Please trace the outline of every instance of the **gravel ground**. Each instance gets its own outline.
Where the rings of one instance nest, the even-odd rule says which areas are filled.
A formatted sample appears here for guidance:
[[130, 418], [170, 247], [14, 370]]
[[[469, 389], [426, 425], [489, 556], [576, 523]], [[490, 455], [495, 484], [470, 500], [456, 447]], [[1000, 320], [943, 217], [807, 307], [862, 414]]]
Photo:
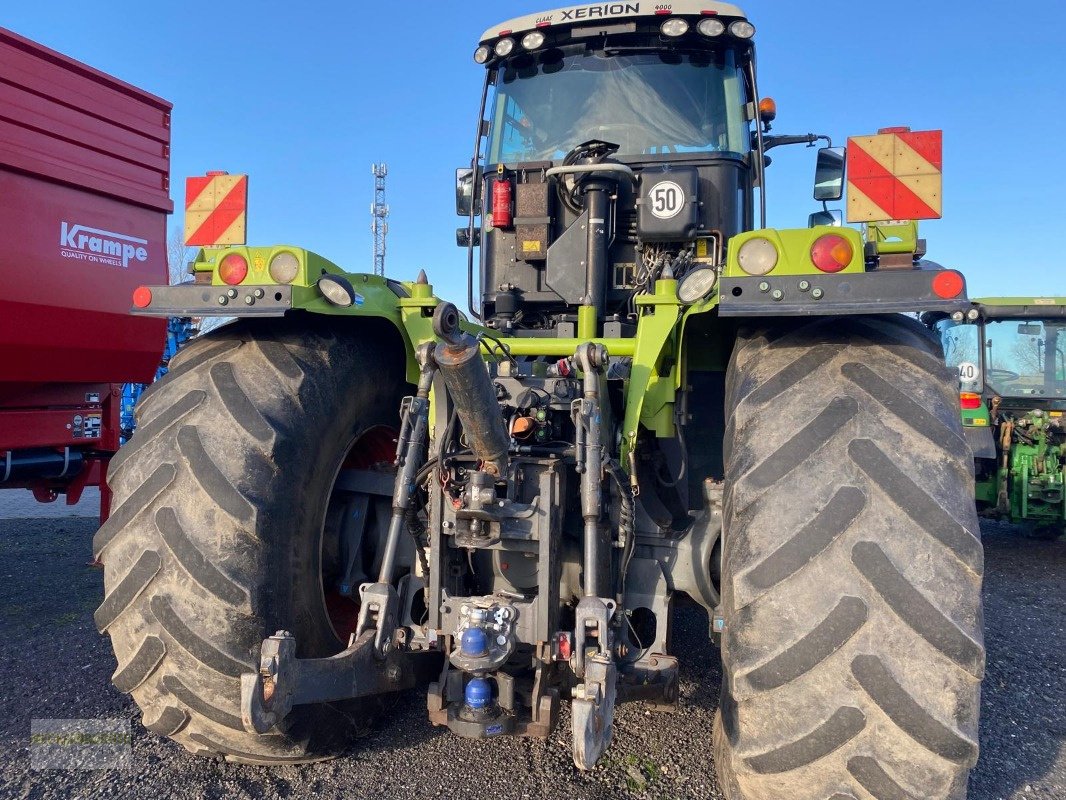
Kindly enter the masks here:
[[[96, 634], [91, 615], [101, 596], [101, 572], [87, 564], [95, 520], [83, 518], [0, 520], [0, 675], [5, 684], [0, 703], [0, 797], [43, 798], [143, 796], [155, 798], [286, 797], [462, 797], [466, 800], [546, 797], [587, 798], [719, 798], [709, 751], [711, 717], [716, 705], [720, 667], [715, 649], [705, 642], [706, 616], [688, 608], [681, 613], [674, 639], [687, 634], [695, 644], [683, 656], [680, 710], [673, 714], [652, 713], [640, 704], [622, 705], [616, 720], [615, 743], [595, 772], [580, 774], [571, 764], [567, 717], [548, 743], [515, 738], [471, 743], [429, 726], [421, 693], [402, 694], [390, 707], [391, 719], [337, 760], [305, 766], [273, 768], [248, 767], [195, 758], [179, 747], [142, 729], [138, 708], [108, 682], [115, 664], [108, 640]], [[1023, 541], [1010, 526], [986, 523], [987, 570], [985, 607], [988, 666], [984, 693], [980, 761], [971, 779], [971, 800], [1018, 798], [1066, 798], [1066, 631], [1066, 542]], [[133, 768], [105, 771], [30, 771], [28, 749], [31, 718], [126, 718], [133, 723]]]

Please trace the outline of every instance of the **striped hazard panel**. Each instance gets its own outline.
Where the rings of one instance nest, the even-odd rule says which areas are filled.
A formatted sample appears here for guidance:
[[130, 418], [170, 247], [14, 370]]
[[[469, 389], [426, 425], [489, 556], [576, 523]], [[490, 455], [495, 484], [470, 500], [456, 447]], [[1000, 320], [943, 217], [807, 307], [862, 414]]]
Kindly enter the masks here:
[[906, 129], [887, 129], [876, 135], [849, 138], [848, 143], [847, 221], [854, 222], [930, 219], [940, 218], [942, 214], [942, 130], [912, 132]]
[[208, 172], [207, 176], [186, 178], [185, 242], [191, 246], [206, 246], [244, 244], [246, 240], [247, 176]]

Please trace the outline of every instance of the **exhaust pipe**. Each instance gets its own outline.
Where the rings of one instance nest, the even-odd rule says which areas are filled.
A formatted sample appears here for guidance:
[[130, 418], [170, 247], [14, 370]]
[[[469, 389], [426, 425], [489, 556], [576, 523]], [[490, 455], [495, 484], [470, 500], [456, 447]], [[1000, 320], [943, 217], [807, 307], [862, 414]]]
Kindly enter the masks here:
[[443, 340], [436, 346], [434, 357], [475, 455], [482, 463], [482, 470], [498, 478], [506, 474], [510, 440], [500, 413], [495, 391], [476, 339], [460, 330], [458, 310], [452, 303], [442, 303], [436, 307], [433, 318], [433, 331]]

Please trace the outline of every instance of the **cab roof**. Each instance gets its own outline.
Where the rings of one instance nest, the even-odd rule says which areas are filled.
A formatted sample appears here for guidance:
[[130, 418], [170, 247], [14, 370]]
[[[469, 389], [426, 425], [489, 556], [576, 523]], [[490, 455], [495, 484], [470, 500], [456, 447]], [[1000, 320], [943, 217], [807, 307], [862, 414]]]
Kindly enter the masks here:
[[675, 0], [669, 4], [639, 0], [639, 2], [607, 2], [570, 6], [511, 19], [490, 28], [481, 36], [480, 42], [484, 43], [504, 36], [552, 26], [563, 26], [595, 21], [636, 19], [642, 17], [691, 16], [719, 16], [745, 19], [745, 13], [736, 5], [698, 0]]
[[1015, 319], [1020, 318], [1066, 318], [1066, 297], [986, 297], [972, 300], [981, 309], [981, 314], [984, 319], [1007, 318]]

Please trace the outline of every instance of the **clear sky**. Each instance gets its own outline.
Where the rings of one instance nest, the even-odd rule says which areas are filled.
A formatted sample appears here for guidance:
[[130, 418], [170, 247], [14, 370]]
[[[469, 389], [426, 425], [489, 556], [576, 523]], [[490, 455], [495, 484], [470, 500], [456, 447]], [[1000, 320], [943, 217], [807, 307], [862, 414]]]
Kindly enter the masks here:
[[[454, 245], [454, 167], [469, 164], [483, 70], [471, 58], [481, 31], [505, 19], [563, 4], [525, 0], [449, 2], [203, 2], [153, 3], [125, 0], [4, 3], [0, 24], [174, 102], [172, 162], [176, 206], [183, 206], [183, 177], [216, 168], [250, 176], [249, 244], [289, 243], [313, 249], [353, 272], [373, 269], [369, 208], [372, 198], [371, 161], [388, 161], [391, 215], [386, 269], [391, 277], [410, 280], [423, 266], [441, 294], [454, 299], [465, 297], [465, 253]], [[1066, 149], [1060, 141], [1066, 120], [1066, 4], [1050, 0], [1018, 4], [897, 0], [893, 3], [753, 0], [741, 4], [758, 30], [761, 92], [778, 100], [777, 133], [827, 133], [836, 143], [892, 125], [944, 129], [944, 220], [922, 224], [931, 259], [966, 273], [972, 294], [1065, 294]], [[801, 227], [812, 209], [813, 149], [776, 148], [769, 174], [769, 225]]]

